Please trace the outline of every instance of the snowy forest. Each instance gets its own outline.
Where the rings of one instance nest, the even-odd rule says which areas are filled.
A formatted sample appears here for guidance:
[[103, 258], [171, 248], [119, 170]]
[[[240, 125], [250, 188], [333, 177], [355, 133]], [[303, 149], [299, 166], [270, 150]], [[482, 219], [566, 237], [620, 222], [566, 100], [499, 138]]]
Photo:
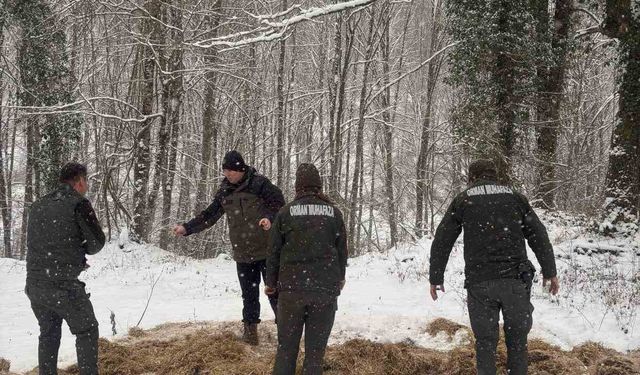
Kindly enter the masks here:
[[[223, 180], [222, 159], [229, 150], [239, 150], [245, 161], [281, 189], [288, 203], [295, 197], [296, 169], [302, 163], [313, 163], [319, 170], [325, 193], [344, 215], [348, 248], [337, 311], [324, 366], [327, 374], [367, 375], [412, 374], [465, 375], [475, 373], [474, 343], [469, 324], [462, 241], [455, 243], [438, 301], [429, 299], [429, 252], [437, 229], [452, 199], [469, 185], [468, 167], [474, 160], [489, 159], [497, 167], [498, 181], [526, 195], [548, 231], [561, 290], [557, 296], [544, 287], [540, 272], [531, 278], [528, 292], [535, 308], [529, 342], [530, 374], [640, 374], [640, 57], [640, 0], [0, 0], [0, 296], [0, 373], [32, 371], [38, 362], [38, 325], [25, 292], [27, 229], [32, 204], [58, 186], [60, 167], [72, 161], [87, 165], [89, 188], [87, 195], [106, 236], [105, 250], [85, 258], [81, 279], [91, 293], [100, 332], [100, 372], [104, 374], [271, 374], [278, 336], [266, 295], [262, 295], [261, 346], [250, 349], [239, 338], [243, 272], [234, 265], [227, 218], [196, 236], [176, 237], [172, 231], [208, 207]], [[75, 364], [74, 340], [64, 327], [59, 366]], [[498, 369], [506, 367], [505, 340], [499, 339]]]
[[220, 161], [226, 150], [237, 149], [291, 198], [295, 167], [301, 162], [313, 162], [320, 168], [328, 194], [346, 211], [353, 254], [383, 249], [432, 233], [447, 203], [466, 183], [466, 165], [476, 157], [492, 158], [499, 166], [501, 178], [526, 193], [537, 207], [587, 216], [597, 231], [634, 233], [640, 205], [640, 16], [637, 2], [608, 0], [506, 1], [402, 1], [380, 0], [318, 1], [133, 0], [127, 1], [3, 0], [1, 7], [0, 207], [2, 214], [4, 256], [24, 259], [29, 204], [57, 185], [57, 171], [67, 160], [87, 163], [90, 173], [90, 197], [109, 237], [126, 230], [131, 239], [199, 257], [213, 257], [226, 249], [225, 227], [217, 226], [205, 236], [176, 246], [167, 228], [190, 218], [209, 204], [220, 180]]

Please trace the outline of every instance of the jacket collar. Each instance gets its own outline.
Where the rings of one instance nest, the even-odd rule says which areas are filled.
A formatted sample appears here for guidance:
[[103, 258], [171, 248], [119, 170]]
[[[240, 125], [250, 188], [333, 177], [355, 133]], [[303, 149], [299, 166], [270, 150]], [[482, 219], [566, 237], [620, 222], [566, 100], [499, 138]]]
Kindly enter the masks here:
[[499, 184], [495, 181], [486, 179], [478, 179], [473, 183], [469, 185], [469, 188], [475, 187], [481, 185], [497, 185]]
[[83, 196], [79, 193], [70, 185], [66, 183], [62, 182], [63, 183], [59, 183], [58, 188], [53, 191], [49, 194], [53, 194], [59, 198], [63, 197], [61, 196], [65, 196], [74, 195], [83, 198]]

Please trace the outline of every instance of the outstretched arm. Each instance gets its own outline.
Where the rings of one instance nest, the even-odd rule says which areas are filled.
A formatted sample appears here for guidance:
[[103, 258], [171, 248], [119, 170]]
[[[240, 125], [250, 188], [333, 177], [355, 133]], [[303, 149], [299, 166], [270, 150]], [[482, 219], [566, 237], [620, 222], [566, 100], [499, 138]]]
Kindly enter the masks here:
[[185, 231], [184, 236], [200, 232], [212, 226], [221, 218], [224, 213], [224, 209], [222, 205], [222, 200], [224, 196], [224, 189], [220, 188], [216, 194], [212, 203], [196, 217], [183, 224]]

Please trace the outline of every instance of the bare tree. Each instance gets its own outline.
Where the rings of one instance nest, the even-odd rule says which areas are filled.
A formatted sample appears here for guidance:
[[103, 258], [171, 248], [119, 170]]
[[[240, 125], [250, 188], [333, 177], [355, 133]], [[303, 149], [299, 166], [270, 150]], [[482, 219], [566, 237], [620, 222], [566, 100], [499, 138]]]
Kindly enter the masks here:
[[637, 11], [633, 12], [630, 0], [624, 0], [618, 1], [608, 0], [606, 7], [607, 16], [603, 30], [607, 36], [619, 39], [621, 50], [621, 63], [623, 70], [620, 84], [618, 121], [615, 127], [611, 143], [611, 149], [606, 184], [606, 212], [611, 222], [631, 222], [636, 221], [640, 212], [640, 127], [637, 122], [640, 117], [640, 63], [640, 18]]
[[[145, 3], [144, 8], [146, 15], [141, 22], [141, 35], [147, 40], [141, 40], [134, 48], [138, 49], [138, 61], [141, 77], [141, 84], [139, 88], [140, 102], [140, 112], [142, 116], [148, 116], [152, 114], [156, 95], [156, 74], [158, 63], [156, 47], [161, 44], [160, 34], [161, 30], [160, 21], [161, 17], [161, 2], [157, 0], [152, 0]], [[147, 206], [147, 196], [149, 189], [149, 178], [151, 162], [150, 146], [151, 140], [151, 129], [155, 118], [146, 117], [136, 131], [134, 142], [133, 177], [133, 215], [131, 225], [131, 239], [135, 241], [143, 241], [146, 231], [147, 222], [145, 222]]]
[[538, 132], [537, 143], [540, 161], [538, 176], [538, 194], [544, 207], [549, 208], [555, 208], [554, 195], [557, 189], [555, 171], [558, 130], [561, 124], [560, 114], [563, 96], [565, 73], [567, 64], [568, 42], [569, 32], [571, 28], [571, 18], [572, 0], [556, 0], [553, 22], [549, 23], [549, 0], [539, 0], [537, 4], [538, 12], [539, 34], [546, 38], [550, 34], [550, 46], [553, 52], [553, 60], [550, 66], [539, 68], [540, 90], [539, 94], [540, 98], [537, 110]]

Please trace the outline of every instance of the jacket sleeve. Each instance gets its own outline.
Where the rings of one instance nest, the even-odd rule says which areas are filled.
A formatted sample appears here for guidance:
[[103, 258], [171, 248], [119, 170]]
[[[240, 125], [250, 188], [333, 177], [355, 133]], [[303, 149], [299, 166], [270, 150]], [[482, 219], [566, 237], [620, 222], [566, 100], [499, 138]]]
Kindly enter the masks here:
[[84, 240], [83, 244], [86, 254], [92, 255], [98, 253], [103, 247], [106, 241], [104, 233], [102, 229], [90, 202], [86, 199], [84, 199], [76, 206], [75, 210], [76, 220], [80, 228]]
[[262, 213], [264, 218], [268, 218], [272, 222], [280, 209], [284, 206], [285, 202], [284, 197], [282, 191], [269, 180], [265, 177], [261, 187], [259, 196], [264, 202], [262, 209]]
[[194, 218], [183, 224], [186, 230], [186, 235], [189, 235], [200, 232], [212, 226], [221, 218], [224, 213], [224, 209], [222, 205], [222, 200], [225, 195], [225, 191], [222, 186], [217, 192], [212, 203], [204, 210]]
[[460, 198], [456, 198], [449, 206], [436, 231], [435, 238], [431, 245], [429, 279], [431, 285], [442, 285], [444, 281], [444, 272], [452, 249], [455, 242], [462, 230], [462, 222], [459, 205]]
[[284, 244], [284, 238], [281, 229], [282, 214], [277, 215], [270, 231], [270, 242], [271, 250], [270, 255], [267, 259], [267, 267], [265, 284], [270, 287], [276, 288], [279, 280], [280, 256], [282, 248]]
[[339, 211], [339, 227], [336, 239], [336, 245], [341, 274], [341, 280], [345, 280], [346, 274], [346, 268], [347, 264], [348, 254], [347, 233], [342, 213]]
[[543, 276], [546, 279], [557, 276], [556, 264], [552, 245], [551, 244], [546, 229], [530, 205], [527, 199], [522, 194], [517, 194], [522, 203], [524, 214], [522, 222], [523, 233], [530, 247], [533, 251], [541, 267]]

